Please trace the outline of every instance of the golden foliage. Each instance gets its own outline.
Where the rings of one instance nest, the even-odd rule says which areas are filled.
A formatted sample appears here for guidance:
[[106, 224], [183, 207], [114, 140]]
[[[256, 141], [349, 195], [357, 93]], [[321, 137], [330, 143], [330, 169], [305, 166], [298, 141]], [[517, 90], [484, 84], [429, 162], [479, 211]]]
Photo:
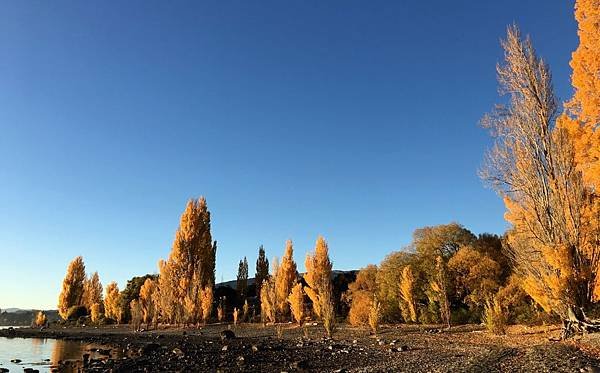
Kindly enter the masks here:
[[143, 313], [141, 305], [139, 301], [137, 300], [132, 300], [130, 303], [131, 321], [132, 329], [136, 331], [140, 329], [142, 320], [143, 318]]
[[35, 318], [34, 322], [34, 326], [39, 327], [41, 327], [46, 326], [47, 322], [47, 318], [44, 312], [42, 311], [38, 311]]
[[440, 311], [440, 317], [449, 329], [451, 320], [450, 305], [448, 297], [448, 287], [447, 270], [446, 265], [442, 257], [438, 256], [436, 259], [436, 271], [437, 273], [434, 279], [430, 283], [431, 290], [432, 290], [439, 305]]
[[237, 326], [239, 313], [239, 309], [236, 307], [234, 307], [233, 314], [234, 327], [235, 326]]
[[484, 306], [486, 300], [498, 291], [500, 285], [502, 270], [498, 263], [488, 256], [477, 251], [469, 246], [464, 246], [457, 251], [453, 257], [448, 260], [448, 268], [455, 284], [456, 292], [456, 296], [472, 307], [479, 308]]
[[249, 313], [249, 305], [247, 299], [244, 302], [243, 309], [243, 313], [242, 317], [244, 321], [248, 321]]
[[319, 236], [316, 241], [314, 253], [307, 254], [305, 262], [306, 271], [304, 278], [307, 284], [305, 291], [312, 302], [314, 314], [318, 317], [322, 316], [321, 302], [320, 302], [319, 298], [324, 288], [331, 286], [331, 282], [332, 264], [329, 258], [328, 249], [328, 245], [325, 239], [321, 236]]
[[586, 307], [592, 300], [592, 289], [596, 282], [600, 253], [598, 220], [588, 215], [596, 210], [597, 200], [586, 186], [580, 162], [585, 157], [576, 153], [585, 147], [578, 144], [577, 131], [566, 116], [558, 116], [558, 103], [553, 91], [549, 67], [537, 56], [529, 38], [523, 41], [517, 28], [511, 26], [502, 45], [505, 51], [505, 64], [497, 68], [502, 91], [510, 95], [510, 106], [501, 108], [482, 120], [496, 139], [496, 145], [488, 154], [482, 175], [504, 199], [507, 210], [505, 218], [512, 226], [506, 237], [508, 244], [519, 270], [524, 275], [524, 289], [545, 309], [566, 317], [569, 306]]
[[202, 319], [205, 325], [209, 320], [212, 312], [213, 302], [213, 290], [212, 286], [206, 286], [201, 292]]
[[60, 316], [64, 319], [66, 319], [69, 308], [76, 306], [82, 305], [84, 289], [84, 281], [86, 277], [85, 271], [85, 267], [82, 256], [78, 256], [69, 263], [65, 277], [62, 284], [62, 289], [59, 296], [58, 309]]
[[122, 302], [122, 298], [118, 286], [116, 282], [112, 282], [107, 285], [105, 292], [104, 302], [105, 316], [112, 319], [117, 321], [117, 323], [121, 323], [123, 317], [121, 304]]
[[276, 320], [276, 293], [275, 288], [274, 281], [272, 278], [263, 281], [262, 289], [260, 294], [261, 306], [261, 318], [264, 323], [270, 322], [275, 324]]
[[92, 304], [103, 304], [103, 298], [102, 294], [103, 292], [103, 288], [101, 283], [97, 272], [94, 272], [92, 276], [84, 280], [83, 304], [87, 310], [91, 310]]
[[368, 319], [369, 325], [373, 334], [377, 334], [379, 326], [380, 321], [382, 316], [381, 309], [381, 304], [375, 297], [371, 303], [371, 306], [369, 312]]
[[600, 122], [600, 5], [597, 0], [577, 0], [575, 6], [575, 17], [578, 23], [578, 34], [580, 43], [576, 51], [572, 55], [572, 59], [570, 63], [573, 70], [572, 79], [572, 84], [575, 89], [574, 95], [570, 103], [570, 107], [574, 109], [582, 122], [589, 123], [594, 126]]
[[494, 334], [505, 334], [506, 330], [507, 316], [500, 303], [496, 298], [485, 302], [483, 317], [484, 324], [489, 331]]
[[276, 303], [279, 314], [283, 316], [287, 315], [289, 311], [287, 300], [287, 298], [296, 279], [297, 275], [297, 269], [296, 264], [293, 258], [293, 245], [291, 240], [287, 240], [285, 252], [277, 269], [275, 277]]
[[142, 313], [142, 320], [148, 327], [152, 322], [156, 322], [156, 296], [157, 288], [156, 283], [152, 278], [147, 278], [144, 283], [140, 289], [139, 298], [139, 302], [141, 307]]
[[269, 262], [266, 256], [265, 251], [262, 245], [259, 248], [259, 254], [256, 263], [256, 271], [255, 275], [256, 293], [259, 300], [261, 297], [260, 293], [263, 282], [269, 277]]
[[288, 303], [289, 303], [293, 318], [294, 318], [299, 325], [302, 325], [304, 314], [304, 293], [302, 284], [298, 282], [293, 286], [290, 294], [287, 299]]
[[[410, 264], [403, 268], [402, 274], [401, 281], [399, 285], [400, 291], [400, 296], [402, 300], [401, 308], [404, 310], [403, 315], [405, 321], [417, 322], [417, 317], [415, 295], [415, 280]], [[377, 307], [380, 308], [379, 302], [377, 302]]]
[[225, 316], [225, 312], [223, 304], [220, 302], [217, 307], [217, 318], [219, 322], [221, 322], [223, 321]]
[[102, 316], [102, 304], [99, 303], [95, 303], [91, 305], [90, 312], [91, 321], [96, 324], [100, 319], [101, 314]]
[[216, 242], [213, 243], [210, 231], [210, 215], [205, 200], [202, 196], [199, 200], [189, 200], [182, 215], [168, 260], [159, 262], [159, 272], [160, 310], [166, 322], [175, 323], [196, 323], [200, 321], [201, 315], [200, 293], [202, 288], [214, 285], [214, 273], [216, 253]]
[[357, 275], [356, 280], [349, 284], [345, 298], [350, 302], [350, 309], [348, 315], [348, 320], [352, 326], [364, 325], [368, 324], [371, 307], [373, 298], [373, 294], [377, 294], [377, 282], [376, 284], [378, 269], [376, 265], [369, 265], [366, 267], [361, 269]]
[[321, 290], [319, 297], [321, 316], [323, 323], [327, 336], [331, 338], [333, 333], [335, 329], [335, 310], [332, 289], [331, 280]]

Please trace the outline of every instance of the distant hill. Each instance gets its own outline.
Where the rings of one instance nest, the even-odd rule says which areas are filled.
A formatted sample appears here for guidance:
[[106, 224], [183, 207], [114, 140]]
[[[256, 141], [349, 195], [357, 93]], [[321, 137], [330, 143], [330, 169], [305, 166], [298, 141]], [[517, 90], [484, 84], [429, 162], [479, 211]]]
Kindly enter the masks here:
[[[7, 308], [0, 313], [0, 326], [27, 326], [31, 324], [38, 310], [24, 310], [16, 308]], [[44, 310], [43, 312], [46, 314], [47, 318], [50, 322], [56, 321], [59, 319], [58, 310]]]

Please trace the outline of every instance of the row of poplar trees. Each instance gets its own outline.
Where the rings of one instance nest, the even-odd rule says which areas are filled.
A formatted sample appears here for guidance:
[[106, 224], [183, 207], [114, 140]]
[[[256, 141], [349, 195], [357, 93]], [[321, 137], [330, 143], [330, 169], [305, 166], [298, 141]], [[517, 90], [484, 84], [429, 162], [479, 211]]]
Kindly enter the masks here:
[[205, 198], [201, 197], [197, 200], [190, 200], [182, 214], [171, 252], [168, 259], [159, 261], [159, 276], [148, 276], [139, 289], [139, 296], [128, 304], [124, 304], [126, 297], [115, 282], [108, 283], [104, 298], [101, 285], [97, 272], [87, 279], [83, 259], [80, 255], [69, 264], [59, 297], [58, 310], [64, 320], [87, 314], [95, 321], [102, 315], [120, 322], [129, 310], [133, 322], [157, 323], [159, 319], [166, 323], [177, 324], [195, 324], [208, 319], [212, 311], [213, 295], [213, 288], [215, 284], [215, 267], [217, 244], [212, 238], [210, 230], [210, 217]]

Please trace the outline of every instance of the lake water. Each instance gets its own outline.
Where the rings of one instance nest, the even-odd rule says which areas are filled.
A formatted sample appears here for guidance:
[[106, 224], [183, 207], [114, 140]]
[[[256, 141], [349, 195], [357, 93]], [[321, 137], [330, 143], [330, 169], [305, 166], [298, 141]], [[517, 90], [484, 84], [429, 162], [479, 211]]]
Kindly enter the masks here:
[[[90, 353], [92, 358], [99, 358], [101, 357], [89, 349], [102, 348], [106, 346], [75, 341], [69, 341], [50, 339], [28, 338], [4, 338], [0, 337], [0, 368], [7, 368], [12, 372], [23, 372], [23, 368], [31, 368], [39, 370], [41, 372], [49, 372], [52, 365], [57, 365], [59, 360], [64, 360], [75, 359], [80, 360], [85, 353]], [[22, 361], [17, 364], [9, 362], [14, 359], [18, 359]]]

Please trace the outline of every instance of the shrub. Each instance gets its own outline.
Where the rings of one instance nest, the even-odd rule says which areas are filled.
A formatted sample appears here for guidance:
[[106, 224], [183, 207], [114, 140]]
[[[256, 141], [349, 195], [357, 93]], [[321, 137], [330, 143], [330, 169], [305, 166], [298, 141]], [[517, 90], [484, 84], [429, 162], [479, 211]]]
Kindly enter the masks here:
[[219, 322], [223, 321], [224, 317], [224, 308], [222, 304], [220, 302], [217, 308], [217, 317]]
[[507, 316], [502, 307], [498, 299], [494, 298], [494, 299], [486, 301], [484, 308], [483, 321], [488, 331], [494, 334], [499, 334], [497, 335], [505, 334], [506, 328]]
[[319, 299], [321, 311], [321, 315], [323, 322], [324, 327], [328, 337], [332, 338], [331, 337], [335, 329], [335, 311], [334, 304], [332, 296], [331, 286], [325, 286], [322, 290], [322, 294], [319, 294]]
[[367, 325], [371, 308], [372, 300], [372, 296], [365, 292], [358, 292], [352, 296], [350, 311], [348, 315], [348, 320], [351, 325], [356, 326]]

